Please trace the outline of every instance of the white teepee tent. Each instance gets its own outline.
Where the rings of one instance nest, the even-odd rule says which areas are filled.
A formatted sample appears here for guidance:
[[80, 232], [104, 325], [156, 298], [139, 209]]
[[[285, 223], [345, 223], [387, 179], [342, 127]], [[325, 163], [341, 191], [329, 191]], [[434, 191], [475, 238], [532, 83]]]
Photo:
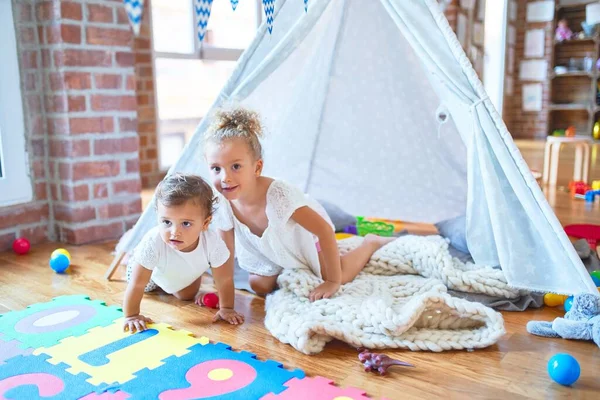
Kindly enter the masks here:
[[[285, 179], [303, 188], [314, 197], [331, 201], [356, 215], [373, 215], [413, 221], [436, 222], [467, 213], [467, 244], [476, 263], [501, 266], [509, 284], [524, 289], [570, 294], [583, 291], [597, 293], [594, 285], [488, 97], [435, 0], [311, 0], [307, 14], [299, 0], [276, 0], [274, 31], [270, 36], [263, 24], [213, 106], [232, 100], [260, 112], [268, 134], [265, 144], [265, 174]], [[171, 171], [191, 172], [208, 176], [201, 146], [201, 138], [210, 121], [205, 118]], [[155, 211], [149, 206], [137, 223], [124, 250], [130, 251], [155, 223]]]

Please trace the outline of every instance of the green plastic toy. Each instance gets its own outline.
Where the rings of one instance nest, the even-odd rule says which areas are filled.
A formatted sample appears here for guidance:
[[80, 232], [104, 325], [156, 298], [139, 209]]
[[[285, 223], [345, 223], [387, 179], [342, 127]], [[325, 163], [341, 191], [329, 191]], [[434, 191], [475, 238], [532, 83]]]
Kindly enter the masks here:
[[377, 221], [368, 221], [363, 218], [365, 217], [358, 216], [357, 219], [357, 233], [361, 236], [365, 236], [370, 233], [385, 237], [389, 237], [393, 236], [394, 230], [394, 225], [383, 222]]

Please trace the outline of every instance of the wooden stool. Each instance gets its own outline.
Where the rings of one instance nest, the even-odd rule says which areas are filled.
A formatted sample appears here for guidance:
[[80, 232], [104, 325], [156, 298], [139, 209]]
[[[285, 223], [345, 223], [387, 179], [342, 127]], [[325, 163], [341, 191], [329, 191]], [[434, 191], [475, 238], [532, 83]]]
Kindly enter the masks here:
[[539, 184], [541, 183], [542, 175], [539, 171], [531, 169], [532, 170], [530, 170], [537, 183]]
[[568, 144], [575, 144], [575, 159], [573, 181], [588, 181], [590, 157], [590, 148], [591, 138], [567, 137], [560, 137], [548, 136], [545, 147], [543, 178], [543, 184], [556, 185], [557, 181], [559, 160], [561, 147]]

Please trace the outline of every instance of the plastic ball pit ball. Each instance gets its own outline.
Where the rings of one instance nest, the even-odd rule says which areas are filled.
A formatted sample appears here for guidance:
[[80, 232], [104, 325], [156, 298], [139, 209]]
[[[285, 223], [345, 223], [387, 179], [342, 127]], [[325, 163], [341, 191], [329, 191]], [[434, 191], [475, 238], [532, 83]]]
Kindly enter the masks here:
[[70, 265], [70, 261], [68, 257], [63, 254], [59, 254], [51, 258], [49, 263], [51, 268], [56, 272], [58, 273], [62, 273], [66, 271], [69, 267]]
[[69, 252], [65, 249], [64, 248], [60, 248], [55, 250], [54, 250], [51, 255], [51, 258], [53, 258], [60, 254], [61, 254], [65, 255], [71, 262], [71, 256]]
[[562, 385], [568, 386], [571, 385], [577, 381], [580, 375], [580, 365], [574, 357], [568, 354], [555, 354], [548, 362], [547, 369], [550, 376], [554, 381]]
[[12, 247], [14, 252], [20, 255], [23, 255], [28, 253], [30, 249], [31, 246], [29, 241], [25, 238], [17, 238], [17, 239], [13, 241]]
[[219, 303], [219, 299], [217, 294], [215, 293], [207, 293], [202, 296], [202, 304], [207, 307], [212, 308], [218, 308]]
[[569, 296], [565, 301], [564, 304], [564, 308], [565, 312], [569, 312], [572, 306], [573, 300], [573, 296]]

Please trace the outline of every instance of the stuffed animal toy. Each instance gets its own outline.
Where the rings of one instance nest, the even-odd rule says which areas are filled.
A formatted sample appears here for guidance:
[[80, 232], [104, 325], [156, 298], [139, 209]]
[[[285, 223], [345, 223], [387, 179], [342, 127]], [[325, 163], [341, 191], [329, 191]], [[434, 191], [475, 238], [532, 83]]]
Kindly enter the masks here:
[[541, 321], [530, 321], [527, 325], [527, 330], [534, 335], [557, 338], [587, 340], [593, 340], [600, 348], [600, 297], [590, 294], [580, 294], [574, 296], [571, 309], [565, 314], [564, 318], [556, 318], [553, 322]]
[[555, 32], [555, 40], [561, 42], [563, 41], [572, 39], [573, 35], [573, 33], [569, 27], [568, 25], [568, 21], [566, 19], [563, 19], [559, 20], [558, 25]]

